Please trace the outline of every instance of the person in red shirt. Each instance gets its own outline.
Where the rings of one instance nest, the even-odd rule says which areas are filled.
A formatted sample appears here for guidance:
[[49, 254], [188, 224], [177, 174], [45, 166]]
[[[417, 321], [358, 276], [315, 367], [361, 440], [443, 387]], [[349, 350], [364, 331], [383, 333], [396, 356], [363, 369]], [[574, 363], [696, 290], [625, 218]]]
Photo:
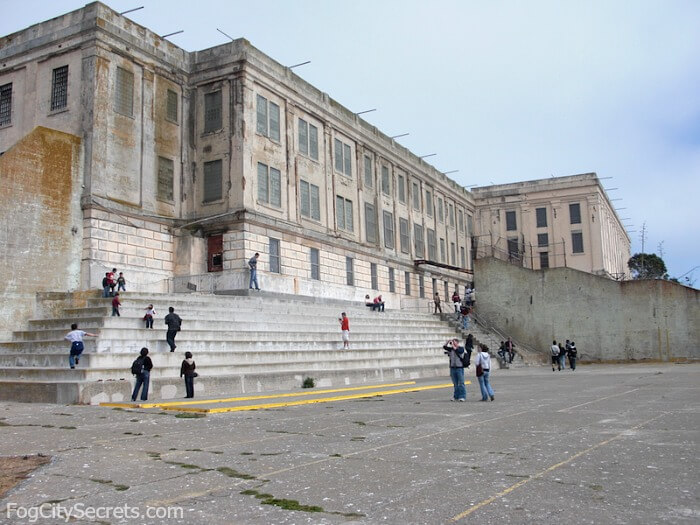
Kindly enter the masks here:
[[342, 312], [341, 316], [342, 317], [338, 319], [340, 323], [342, 333], [343, 347], [345, 349], [349, 349], [349, 318], [347, 317], [345, 312]]
[[121, 303], [119, 299], [119, 293], [116, 293], [112, 301], [112, 316], [120, 316], [119, 308], [121, 305]]
[[377, 311], [384, 312], [385, 304], [383, 300], [381, 295], [380, 295], [373, 299], [374, 307], [375, 307]]
[[115, 288], [117, 284], [116, 281], [116, 275], [117, 269], [113, 268], [111, 272], [107, 272], [106, 277], [108, 278], [110, 290], [110, 295], [114, 297]]

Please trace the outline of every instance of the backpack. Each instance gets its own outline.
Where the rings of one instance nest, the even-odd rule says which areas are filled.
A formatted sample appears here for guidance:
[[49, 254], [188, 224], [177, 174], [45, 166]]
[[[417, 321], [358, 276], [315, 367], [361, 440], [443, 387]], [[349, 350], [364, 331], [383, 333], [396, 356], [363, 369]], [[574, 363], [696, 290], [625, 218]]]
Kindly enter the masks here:
[[131, 366], [131, 373], [134, 375], [139, 376], [143, 373], [144, 369], [144, 358], [141, 356], [134, 360], [134, 361]]
[[471, 350], [469, 350], [465, 348], [465, 350], [461, 357], [459, 356], [462, 362], [463, 366], [463, 367], [468, 368], [470, 365]]

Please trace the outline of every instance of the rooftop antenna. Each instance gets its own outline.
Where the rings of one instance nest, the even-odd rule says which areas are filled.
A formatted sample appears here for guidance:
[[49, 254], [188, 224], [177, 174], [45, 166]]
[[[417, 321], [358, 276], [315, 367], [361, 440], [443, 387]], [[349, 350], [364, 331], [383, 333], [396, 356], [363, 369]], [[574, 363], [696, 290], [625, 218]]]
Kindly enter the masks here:
[[373, 109], [365, 110], [358, 112], [355, 113], [356, 116], [360, 116], [359, 115], [375, 111], [378, 109], [374, 108]]
[[179, 30], [165, 35], [161, 35], [160, 38], [164, 39], [171, 36], [182, 33], [185, 31], [183, 30]]
[[437, 153], [430, 153], [432, 154], [428, 154], [420, 156], [418, 157], [421, 159], [437, 155]]
[[140, 6], [140, 7], [133, 8], [119, 13], [120, 15], [124, 15], [144, 8], [144, 6]]
[[228, 38], [232, 41], [236, 40], [235, 39], [229, 35], [218, 28], [216, 28], [216, 30]]
[[460, 170], [458, 169], [454, 169], [456, 170], [452, 170], [443, 172], [443, 175], [446, 175], [459, 172]]
[[311, 63], [311, 61], [309, 60], [307, 61], [289, 66], [288, 67], [287, 65], [288, 69], [293, 69], [293, 68], [305, 65]]
[[406, 136], [407, 136], [411, 133], [405, 133], [401, 134], [389, 137], [390, 139], [394, 139]]

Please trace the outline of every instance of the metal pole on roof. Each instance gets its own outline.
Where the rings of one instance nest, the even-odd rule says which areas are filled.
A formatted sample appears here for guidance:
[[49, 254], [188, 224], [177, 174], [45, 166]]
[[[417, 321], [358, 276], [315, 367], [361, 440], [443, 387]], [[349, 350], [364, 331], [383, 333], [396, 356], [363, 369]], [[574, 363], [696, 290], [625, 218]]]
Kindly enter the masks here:
[[218, 28], [216, 28], [216, 30], [228, 38], [232, 41], [236, 40], [235, 39], [229, 35]]
[[144, 8], [144, 6], [140, 6], [140, 7], [135, 8], [124, 11], [119, 13], [121, 15], [122, 15], [139, 10]]
[[289, 66], [288, 67], [287, 65], [288, 69], [290, 69], [301, 66], [311, 63], [311, 61], [309, 60], [307, 61]]

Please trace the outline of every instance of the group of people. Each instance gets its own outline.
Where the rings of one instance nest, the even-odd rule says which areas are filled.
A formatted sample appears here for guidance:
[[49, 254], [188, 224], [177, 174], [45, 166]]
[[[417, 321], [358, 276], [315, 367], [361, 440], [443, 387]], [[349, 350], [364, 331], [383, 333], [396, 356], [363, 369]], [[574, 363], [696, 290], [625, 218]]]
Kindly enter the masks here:
[[113, 268], [110, 272], [106, 272], [105, 276], [102, 280], [103, 297], [114, 297], [116, 292], [122, 291], [126, 291], [126, 281], [123, 272], [119, 272], [117, 277], [117, 269]]
[[501, 341], [499, 349], [497, 353], [505, 363], [512, 363], [513, 359], [515, 355], [515, 344], [510, 336], [507, 341]]
[[[141, 395], [140, 397], [141, 401], [147, 401], [150, 379], [150, 374], [154, 364], [149, 356], [149, 351], [147, 347], [143, 347], [140, 351], [140, 354], [132, 364], [131, 371], [136, 379], [135, 385], [131, 397], [132, 402], [136, 401], [140, 391]], [[184, 378], [186, 394], [185, 398], [194, 398], [194, 378], [199, 375], [195, 372], [196, 366], [191, 352], [187, 351], [184, 359], [181, 364], [180, 377]]]
[[[464, 346], [460, 345], [458, 339], [449, 340], [443, 347], [444, 352], [449, 358], [450, 375], [453, 385], [453, 394], [452, 401], [462, 402], [466, 401], [467, 392], [464, 380], [464, 369], [470, 367], [474, 344], [472, 334], [468, 334]], [[488, 346], [484, 344], [479, 344], [477, 354], [474, 363], [476, 370], [476, 376], [479, 383], [481, 394], [481, 401], [495, 401], [495, 394], [490, 382], [491, 360]]]
[[381, 295], [379, 295], [372, 300], [368, 294], [365, 297], [365, 306], [369, 307], [373, 311], [385, 312], [385, 303], [383, 300]]
[[560, 371], [565, 369], [566, 358], [568, 357], [570, 369], [574, 372], [576, 368], [577, 352], [576, 343], [567, 339], [564, 345], [557, 343], [555, 339], [550, 347], [552, 366], [552, 371], [554, 371], [556, 366], [559, 372]]

